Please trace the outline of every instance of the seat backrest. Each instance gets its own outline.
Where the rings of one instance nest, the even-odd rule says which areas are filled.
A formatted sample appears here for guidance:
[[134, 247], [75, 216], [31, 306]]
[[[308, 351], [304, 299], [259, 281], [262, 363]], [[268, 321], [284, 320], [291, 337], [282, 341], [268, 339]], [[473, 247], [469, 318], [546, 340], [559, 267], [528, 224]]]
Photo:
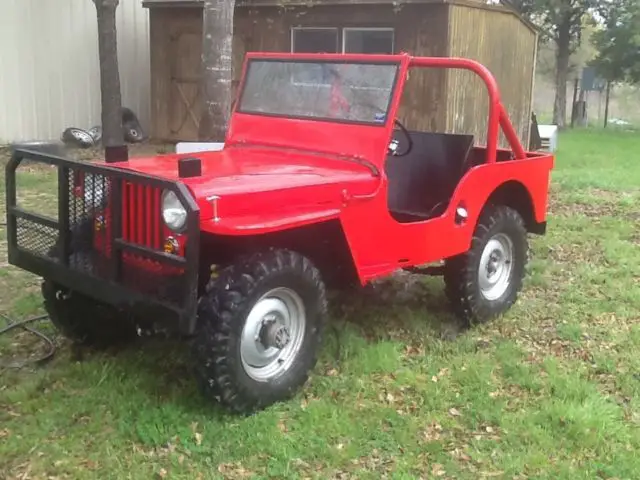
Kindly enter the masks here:
[[[474, 139], [473, 135], [416, 132], [410, 131], [413, 147], [408, 155], [396, 157], [388, 155], [385, 170], [389, 180], [389, 210], [426, 213], [438, 203], [449, 199], [462, 175], [463, 166], [473, 146]], [[407, 146], [405, 135], [400, 131], [396, 130], [393, 137], [400, 142], [399, 149], [403, 151]]]

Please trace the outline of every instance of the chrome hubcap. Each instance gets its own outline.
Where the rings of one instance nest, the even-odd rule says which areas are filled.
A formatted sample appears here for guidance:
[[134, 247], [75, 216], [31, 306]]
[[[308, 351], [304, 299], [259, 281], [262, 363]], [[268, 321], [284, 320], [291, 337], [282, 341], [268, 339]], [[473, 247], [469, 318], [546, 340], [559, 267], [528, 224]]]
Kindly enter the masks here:
[[500, 298], [507, 290], [510, 285], [513, 267], [513, 243], [509, 237], [503, 233], [499, 233], [492, 237], [487, 243], [481, 255], [478, 277], [481, 292], [485, 299], [492, 301]]
[[306, 316], [303, 301], [297, 293], [287, 288], [277, 288], [268, 292], [257, 301], [249, 313], [242, 332], [240, 349], [242, 364], [246, 373], [254, 380], [265, 382], [277, 377], [289, 369], [295, 360], [303, 342], [306, 324]]

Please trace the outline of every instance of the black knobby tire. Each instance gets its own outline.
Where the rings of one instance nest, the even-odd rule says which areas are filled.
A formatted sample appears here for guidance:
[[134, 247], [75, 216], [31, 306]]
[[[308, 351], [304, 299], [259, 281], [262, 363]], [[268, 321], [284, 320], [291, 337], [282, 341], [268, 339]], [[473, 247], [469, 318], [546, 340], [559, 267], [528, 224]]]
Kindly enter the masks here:
[[51, 321], [61, 334], [73, 342], [77, 344], [99, 348], [105, 348], [130, 341], [137, 337], [137, 333], [135, 324], [129, 315], [110, 306], [99, 302], [76, 292], [71, 292], [49, 280], [45, 279], [41, 287], [45, 308]]
[[[41, 288], [45, 308], [51, 321], [61, 334], [76, 344], [101, 348], [106, 348], [111, 346], [128, 342], [137, 337], [137, 332], [135, 323], [130, 315], [115, 308], [57, 284], [48, 279], [44, 279]], [[80, 255], [91, 250], [93, 235], [93, 218], [81, 218], [72, 228], [71, 242], [69, 246], [72, 255]], [[49, 257], [58, 258], [61, 253], [61, 243], [58, 239], [49, 252]]]
[[[484, 323], [505, 313], [516, 301], [523, 284], [528, 256], [528, 247], [527, 232], [522, 218], [516, 210], [506, 206], [488, 206], [482, 214], [476, 227], [469, 252], [451, 258], [446, 261], [444, 277], [446, 294], [458, 317], [469, 325]], [[489, 241], [497, 238], [507, 241], [511, 248], [511, 267], [504, 292], [494, 298], [483, 294], [479, 277], [482, 256]]]
[[[210, 280], [198, 306], [198, 325], [193, 345], [196, 375], [206, 395], [219, 401], [231, 411], [248, 414], [292, 397], [307, 381], [309, 373], [315, 366], [326, 319], [327, 303], [325, 286], [318, 271], [307, 258], [289, 250], [269, 250], [244, 257], [220, 272], [218, 276]], [[300, 335], [300, 346], [287, 369], [272, 378], [257, 380], [249, 374], [241, 353], [241, 341], [243, 330], [253, 306], [267, 293], [278, 288], [288, 289], [298, 295], [304, 305], [305, 317], [304, 335]]]

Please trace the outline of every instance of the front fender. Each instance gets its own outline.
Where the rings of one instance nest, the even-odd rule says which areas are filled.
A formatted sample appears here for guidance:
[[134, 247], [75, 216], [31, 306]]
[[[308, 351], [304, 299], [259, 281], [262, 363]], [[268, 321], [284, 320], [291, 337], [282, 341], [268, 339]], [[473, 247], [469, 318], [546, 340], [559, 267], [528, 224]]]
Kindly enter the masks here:
[[261, 214], [253, 214], [241, 216], [234, 216], [226, 218], [210, 218], [201, 222], [201, 231], [214, 234], [238, 236], [256, 235], [269, 233], [303, 226], [338, 218], [340, 214], [340, 208], [318, 208], [289, 215], [283, 215], [282, 212], [275, 212], [269, 215]]

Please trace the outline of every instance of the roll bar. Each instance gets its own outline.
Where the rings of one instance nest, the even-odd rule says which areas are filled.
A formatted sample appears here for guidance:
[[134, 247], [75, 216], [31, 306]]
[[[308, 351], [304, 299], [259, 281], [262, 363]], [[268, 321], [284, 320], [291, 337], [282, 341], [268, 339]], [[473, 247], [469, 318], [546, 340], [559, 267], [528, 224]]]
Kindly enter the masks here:
[[526, 158], [526, 153], [521, 143], [505, 109], [501, 101], [497, 81], [491, 72], [482, 64], [472, 59], [449, 57], [409, 57], [409, 67], [462, 69], [472, 71], [480, 77], [487, 88], [489, 99], [489, 112], [487, 136], [487, 162], [490, 163], [496, 160], [498, 137], [501, 128], [517, 160]]

